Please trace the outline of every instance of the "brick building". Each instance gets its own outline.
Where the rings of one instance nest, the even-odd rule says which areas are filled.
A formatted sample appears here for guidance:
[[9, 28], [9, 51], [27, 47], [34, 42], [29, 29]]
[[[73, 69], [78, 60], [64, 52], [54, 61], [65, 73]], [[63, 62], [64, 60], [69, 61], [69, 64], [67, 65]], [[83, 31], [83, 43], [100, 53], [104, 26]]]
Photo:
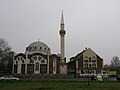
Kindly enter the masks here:
[[103, 59], [99, 56], [92, 50], [89, 48], [87, 49], [86, 47], [86, 49], [79, 53], [74, 57], [70, 58], [70, 60], [67, 64], [68, 73], [71, 74], [76, 74], [80, 76], [93, 75], [99, 74], [103, 74]]

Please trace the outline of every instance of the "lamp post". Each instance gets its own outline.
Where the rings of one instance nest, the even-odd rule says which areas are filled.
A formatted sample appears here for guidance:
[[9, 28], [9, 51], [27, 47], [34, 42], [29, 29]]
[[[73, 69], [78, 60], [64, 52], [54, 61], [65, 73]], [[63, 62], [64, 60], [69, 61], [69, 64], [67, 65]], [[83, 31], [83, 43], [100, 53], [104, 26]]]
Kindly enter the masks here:
[[89, 71], [89, 67], [88, 70], [88, 85], [90, 85], [90, 75], [89, 74], [92, 72]]

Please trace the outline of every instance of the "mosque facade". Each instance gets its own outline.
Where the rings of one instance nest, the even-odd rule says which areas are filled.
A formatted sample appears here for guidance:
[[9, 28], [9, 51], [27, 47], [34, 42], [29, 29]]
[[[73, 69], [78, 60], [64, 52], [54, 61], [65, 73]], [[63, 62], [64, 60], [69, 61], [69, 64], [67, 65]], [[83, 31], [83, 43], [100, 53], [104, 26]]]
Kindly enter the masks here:
[[52, 54], [51, 51], [50, 47], [49, 47], [44, 43], [39, 41], [39, 40], [30, 44], [26, 49], [25, 53], [19, 53], [14, 56], [13, 64], [13, 68], [12, 73], [15, 74], [66, 74], [67, 72], [67, 66], [64, 53], [65, 52], [64, 47], [65, 43], [64, 42], [65, 31], [64, 28], [64, 24], [63, 11], [62, 14], [60, 28], [59, 35], [60, 33], [60, 50], [61, 50], [59, 55], [55, 54]]

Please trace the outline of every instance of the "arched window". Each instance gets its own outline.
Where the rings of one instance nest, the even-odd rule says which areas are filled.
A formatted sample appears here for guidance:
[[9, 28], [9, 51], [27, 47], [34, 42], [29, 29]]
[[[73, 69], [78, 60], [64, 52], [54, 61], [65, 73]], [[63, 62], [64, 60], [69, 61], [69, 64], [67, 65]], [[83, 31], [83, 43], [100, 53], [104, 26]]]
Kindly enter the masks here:
[[41, 60], [43, 58], [40, 56], [38, 56], [38, 60]]
[[46, 51], [46, 48], [45, 49]]
[[24, 60], [22, 60], [23, 65], [24, 64]]
[[16, 64], [18, 64], [18, 61], [16, 61]]
[[34, 56], [33, 59], [36, 60], [37, 60], [37, 56]]
[[93, 66], [91, 67], [94, 67], [95, 69], [96, 65], [95, 63], [91, 65]]
[[91, 57], [89, 57], [89, 62], [91, 62]]
[[54, 57], [53, 62], [56, 63], [56, 58], [55, 59]]
[[88, 57], [86, 55], [84, 58], [84, 62], [88, 62]]
[[53, 58], [53, 74], [56, 74], [56, 65], [57, 67], [56, 62], [56, 58]]
[[92, 58], [93, 63], [94, 62], [96, 61], [96, 57], [94, 55]]
[[39, 63], [37, 61], [36, 65], [36, 69], [34, 70], [39, 71]]
[[94, 56], [93, 55], [92, 60], [96, 60], [96, 57]]
[[85, 55], [84, 60], [88, 60], [88, 57], [86, 56]]
[[41, 63], [44, 64], [45, 62], [45, 60], [42, 60]]
[[39, 48], [42, 49], [42, 47]]
[[17, 61], [20, 61], [20, 57], [16, 58], [19, 60]]
[[84, 66], [86, 68], [88, 68], [88, 63], [85, 63]]

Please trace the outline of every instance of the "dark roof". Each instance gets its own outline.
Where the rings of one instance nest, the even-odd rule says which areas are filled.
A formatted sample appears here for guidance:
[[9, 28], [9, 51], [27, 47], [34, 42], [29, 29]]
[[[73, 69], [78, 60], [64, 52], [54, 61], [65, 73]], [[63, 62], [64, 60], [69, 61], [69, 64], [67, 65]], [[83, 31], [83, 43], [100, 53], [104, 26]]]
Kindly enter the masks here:
[[85, 51], [84, 49], [82, 52], [78, 53], [75, 57], [71, 57], [69, 62], [71, 62], [75, 61], [80, 57], [82, 56]]
[[83, 51], [79, 53], [74, 57], [77, 59], [81, 56], [82, 56], [85, 51], [84, 49]]

